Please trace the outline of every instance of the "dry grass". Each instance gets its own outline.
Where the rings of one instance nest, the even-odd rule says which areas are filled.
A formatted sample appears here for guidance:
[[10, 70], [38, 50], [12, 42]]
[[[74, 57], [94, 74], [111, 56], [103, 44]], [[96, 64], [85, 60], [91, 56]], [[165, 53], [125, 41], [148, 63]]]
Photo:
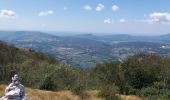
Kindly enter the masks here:
[[[74, 95], [69, 91], [52, 92], [50, 91], [44, 91], [36, 89], [34, 89], [26, 88], [26, 94], [29, 100], [79, 100], [79, 97], [75, 95]], [[0, 95], [1, 97], [4, 93], [5, 86], [4, 85], [0, 85]]]
[[4, 93], [5, 86], [1, 85], [0, 86], [0, 98]]
[[27, 97], [29, 97], [29, 100], [78, 100], [78, 96], [74, 95], [69, 91], [54, 92], [48, 91], [44, 91], [33, 89], [34, 90], [30, 89], [26, 89]]
[[99, 91], [95, 90], [92, 91], [92, 90], [88, 91], [87, 90], [88, 98], [87, 100], [104, 100], [100, 98], [98, 96]]
[[142, 100], [142, 99], [136, 96], [130, 95], [126, 96], [124, 95], [120, 95], [121, 99], [124, 100]]
[[[80, 100], [80, 98], [76, 95], [73, 94], [69, 91], [52, 92], [50, 91], [44, 91], [36, 89], [34, 89], [26, 88], [26, 94], [29, 100]], [[86, 100], [104, 100], [100, 98], [98, 98], [98, 95], [97, 97], [99, 91], [95, 90], [91, 91], [87, 91], [88, 97]], [[142, 100], [138, 97], [134, 96], [129, 96], [121, 95], [120, 98], [121, 96], [122, 100]], [[3, 96], [5, 87], [4, 85], [0, 85], [0, 96]]]

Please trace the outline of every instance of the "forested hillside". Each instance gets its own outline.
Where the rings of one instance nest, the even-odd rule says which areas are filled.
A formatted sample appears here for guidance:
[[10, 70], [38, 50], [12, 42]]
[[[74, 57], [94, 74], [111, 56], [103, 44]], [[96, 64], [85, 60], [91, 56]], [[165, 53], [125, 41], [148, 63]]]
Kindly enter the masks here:
[[11, 79], [11, 75], [15, 73], [15, 72], [19, 72], [24, 70], [24, 68], [26, 68], [25, 71], [28, 71], [28, 73], [32, 73], [30, 72], [34, 70], [33, 69], [37, 68], [41, 69], [40, 64], [42, 63], [46, 64], [50, 64], [57, 63], [57, 61], [56, 60], [52, 58], [47, 56], [47, 55], [41, 53], [35, 52], [32, 50], [24, 48], [19, 48], [21, 49], [14, 47], [16, 46], [9, 45], [1, 41], [0, 42], [0, 73], [0, 81], [4, 80], [2, 81], [6, 82], [9, 81]]
[[33, 51], [29, 49], [23, 48], [16, 48], [15, 46], [9, 45], [1, 41], [0, 44], [0, 83], [3, 84], [9, 84], [11, 81], [11, 77], [16, 73], [20, 75], [22, 83], [27, 87], [36, 88], [46, 90], [56, 91], [65, 90], [70, 90], [74, 93], [80, 95], [82, 95], [84, 90], [88, 87], [92, 86], [94, 86], [90, 84], [93, 84], [90, 78], [90, 72], [67, 65], [59, 63], [59, 62], [45, 54]]
[[81, 69], [67, 65], [62, 64], [50, 57], [41, 53], [36, 52], [28, 49], [22, 48], [17, 48], [14, 46], [9, 45], [3, 42], [0, 42], [0, 82], [4, 84], [8, 84], [11, 79], [11, 75], [17, 73], [21, 76], [21, 80], [24, 85], [28, 87], [41, 89], [46, 90], [54, 91], [69, 90], [80, 97], [83, 100], [89, 96], [85, 91], [90, 90], [99, 90], [98, 96], [107, 100], [120, 100], [120, 94], [129, 95], [135, 95], [143, 98], [149, 100], [168, 100], [170, 97], [170, 57], [163, 57], [158, 55], [152, 54], [140, 54], [128, 57], [127, 59], [121, 62], [119, 61], [108, 61], [102, 64], [97, 64], [96, 67], [89, 69]]

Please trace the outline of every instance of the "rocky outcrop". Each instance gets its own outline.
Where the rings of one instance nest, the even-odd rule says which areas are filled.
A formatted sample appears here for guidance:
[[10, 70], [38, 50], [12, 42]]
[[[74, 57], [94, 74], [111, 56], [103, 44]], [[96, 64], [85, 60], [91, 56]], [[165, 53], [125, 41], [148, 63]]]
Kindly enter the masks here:
[[5, 97], [4, 95], [1, 99], [0, 97], [0, 100], [27, 100], [25, 94], [25, 89], [23, 85], [21, 84], [20, 83], [20, 79], [16, 73], [13, 78], [12, 76], [12, 83], [11, 83], [6, 87], [5, 92]]

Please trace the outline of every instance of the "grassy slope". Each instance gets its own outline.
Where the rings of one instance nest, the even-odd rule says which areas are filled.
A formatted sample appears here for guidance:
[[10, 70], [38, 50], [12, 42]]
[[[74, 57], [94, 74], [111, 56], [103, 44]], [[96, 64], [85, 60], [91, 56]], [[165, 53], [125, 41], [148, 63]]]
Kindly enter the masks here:
[[[50, 91], [44, 91], [36, 89], [34, 89], [26, 88], [26, 93], [28, 98], [29, 96], [29, 100], [79, 100], [81, 99], [77, 96], [73, 94], [69, 91], [52, 92]], [[89, 98], [85, 100], [104, 100], [102, 99], [97, 97], [98, 91], [88, 91]], [[141, 99], [135, 96], [125, 96], [121, 95], [122, 100], [141, 100]], [[1, 97], [4, 93], [5, 86], [4, 85], [0, 85], [0, 95]]]

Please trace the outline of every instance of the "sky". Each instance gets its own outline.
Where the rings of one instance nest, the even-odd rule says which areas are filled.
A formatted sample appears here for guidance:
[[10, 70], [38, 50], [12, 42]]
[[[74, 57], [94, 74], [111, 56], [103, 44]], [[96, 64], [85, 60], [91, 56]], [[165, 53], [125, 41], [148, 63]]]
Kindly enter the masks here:
[[0, 30], [22, 30], [49, 31], [56, 32], [60, 31], [65, 32], [76, 32], [102, 34], [118, 34], [118, 33], [138, 35], [158, 35], [170, 33], [170, 0], [0, 0]]

